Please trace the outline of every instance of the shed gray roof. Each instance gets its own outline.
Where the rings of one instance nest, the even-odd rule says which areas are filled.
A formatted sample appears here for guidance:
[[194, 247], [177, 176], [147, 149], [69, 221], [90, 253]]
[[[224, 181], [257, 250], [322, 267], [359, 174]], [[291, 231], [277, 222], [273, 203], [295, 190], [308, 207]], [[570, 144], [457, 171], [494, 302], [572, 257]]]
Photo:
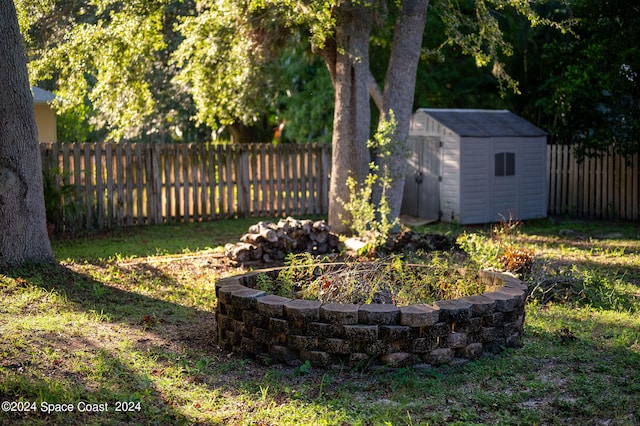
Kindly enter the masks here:
[[34, 103], [38, 104], [49, 103], [55, 99], [55, 95], [49, 91], [33, 86], [31, 88], [33, 96]]
[[515, 136], [526, 136], [530, 137], [547, 136], [546, 132], [530, 123], [530, 122], [507, 110], [485, 110], [463, 109], [418, 109], [454, 132], [461, 136], [474, 137]]

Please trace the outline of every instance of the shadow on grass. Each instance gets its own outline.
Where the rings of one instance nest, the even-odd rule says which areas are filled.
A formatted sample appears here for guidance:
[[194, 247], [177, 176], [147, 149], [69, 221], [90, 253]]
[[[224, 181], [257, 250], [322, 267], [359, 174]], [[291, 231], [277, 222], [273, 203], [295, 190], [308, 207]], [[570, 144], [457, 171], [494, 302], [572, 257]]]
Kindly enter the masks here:
[[[114, 356], [112, 352], [98, 346], [88, 340], [77, 336], [67, 339], [56, 336], [54, 341], [29, 342], [33, 351], [35, 345], [41, 349], [58, 346], [61, 353], [66, 352], [65, 356], [69, 356], [71, 350], [82, 350], [93, 354], [99, 361], [92, 366], [101, 370], [88, 372], [89, 376], [80, 377], [64, 370], [54, 359], [48, 370], [33, 373], [33, 368], [38, 368], [25, 363], [10, 365], [2, 376], [1, 388], [5, 390], [1, 396], [3, 401], [24, 401], [36, 404], [30, 411], [0, 412], [0, 424], [25, 425], [99, 424], [103, 425], [120, 424], [168, 424], [185, 425], [193, 423], [182, 414], [176, 411], [161, 392], [156, 389], [148, 375], [137, 372], [124, 360]], [[66, 406], [66, 411], [59, 411]]]
[[[36, 286], [63, 295], [70, 306], [68, 310], [94, 314], [103, 320], [97, 326], [104, 324], [108, 333], [117, 330], [117, 336], [98, 338], [99, 331], [92, 328], [81, 329], [80, 333], [40, 332], [34, 327], [21, 334], [18, 340], [25, 350], [23, 358], [18, 350], [12, 351], [18, 359], [5, 359], [0, 365], [0, 399], [11, 401], [42, 401], [61, 404], [74, 404], [74, 412], [45, 414], [39, 405], [38, 410], [25, 413], [0, 413], [0, 424], [193, 424], [191, 420], [174, 408], [175, 401], [156, 386], [155, 374], [160, 374], [152, 365], [165, 365], [184, 373], [187, 382], [203, 368], [196, 362], [203, 359], [216, 360], [221, 353], [216, 344], [215, 314], [213, 313], [150, 297], [109, 285], [60, 265], [28, 266], [4, 275], [14, 278], [24, 286]], [[91, 359], [91, 365], [73, 367], [82, 374], [65, 371], [64, 364], [78, 352]], [[108, 413], [80, 413], [77, 405], [80, 401], [96, 403], [108, 403]], [[178, 286], [173, 279], [156, 270], [149, 270], [163, 286]], [[125, 401], [141, 402], [129, 412], [116, 412], [116, 403]], [[64, 354], [50, 362], [34, 357], [41, 353]], [[133, 354], [140, 359], [127, 359]]]

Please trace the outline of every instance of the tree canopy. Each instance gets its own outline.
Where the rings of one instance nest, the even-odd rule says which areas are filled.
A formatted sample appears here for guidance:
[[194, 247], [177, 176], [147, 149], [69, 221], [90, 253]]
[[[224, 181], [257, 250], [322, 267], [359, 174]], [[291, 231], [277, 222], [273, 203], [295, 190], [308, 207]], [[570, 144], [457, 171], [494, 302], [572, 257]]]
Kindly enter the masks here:
[[[60, 0], [17, 0], [21, 26], [27, 40], [32, 81], [57, 93], [64, 140], [93, 138], [171, 140], [200, 140], [210, 138], [210, 130], [235, 129], [239, 131], [248, 126], [263, 128], [266, 132], [244, 136], [256, 140], [270, 140], [269, 129], [284, 120], [289, 140], [329, 139], [332, 117], [332, 89], [325, 65], [308, 52], [331, 39], [335, 17], [331, 12], [339, 2], [263, 1], [246, 1], [211, 0], [202, 2], [171, 0], [124, 2], [117, 0], [82, 1]], [[489, 72], [475, 70], [475, 64], [497, 63], [490, 69], [501, 70], [506, 46], [494, 32], [507, 4], [523, 2], [432, 0], [430, 7], [430, 19], [424, 40], [417, 92], [424, 98], [436, 99], [431, 93], [442, 93], [439, 106], [452, 106], [475, 100], [480, 104], [485, 90], [495, 91], [495, 81]], [[375, 14], [371, 37], [371, 69], [377, 83], [384, 79], [394, 23], [399, 9], [392, 2], [376, 1], [371, 4]], [[444, 90], [436, 78], [452, 72], [465, 77], [462, 85], [459, 80]], [[464, 53], [474, 54], [478, 61], [462, 59]], [[78, 121], [89, 123], [89, 129], [73, 125]], [[479, 36], [478, 31], [482, 25], [487, 27]]]

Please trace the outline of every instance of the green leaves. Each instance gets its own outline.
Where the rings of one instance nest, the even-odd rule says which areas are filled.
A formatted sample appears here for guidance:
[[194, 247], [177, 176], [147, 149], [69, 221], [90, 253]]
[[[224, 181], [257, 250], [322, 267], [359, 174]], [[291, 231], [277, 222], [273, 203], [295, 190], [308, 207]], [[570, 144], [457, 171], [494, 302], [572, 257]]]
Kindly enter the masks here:
[[132, 13], [131, 6], [116, 10], [107, 10], [114, 2], [101, 2], [91, 22], [72, 24], [61, 42], [41, 50], [41, 55], [29, 63], [32, 81], [55, 79], [58, 87], [56, 105], [61, 113], [84, 108], [86, 99], [91, 102], [99, 117], [98, 124], [107, 128], [110, 139], [132, 138], [148, 130], [146, 124], [156, 112], [154, 90], [151, 85], [151, 70], [159, 52], [166, 48], [162, 33], [163, 17], [161, 8], [152, 8], [144, 14]]

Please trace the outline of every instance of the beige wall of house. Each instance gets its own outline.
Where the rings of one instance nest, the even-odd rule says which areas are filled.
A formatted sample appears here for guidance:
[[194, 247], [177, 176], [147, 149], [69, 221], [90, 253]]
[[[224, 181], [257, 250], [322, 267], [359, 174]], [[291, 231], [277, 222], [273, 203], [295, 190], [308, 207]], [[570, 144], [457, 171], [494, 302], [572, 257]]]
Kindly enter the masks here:
[[35, 117], [38, 130], [38, 138], [39, 142], [57, 142], [56, 123], [56, 115], [52, 108], [47, 104], [34, 104]]

